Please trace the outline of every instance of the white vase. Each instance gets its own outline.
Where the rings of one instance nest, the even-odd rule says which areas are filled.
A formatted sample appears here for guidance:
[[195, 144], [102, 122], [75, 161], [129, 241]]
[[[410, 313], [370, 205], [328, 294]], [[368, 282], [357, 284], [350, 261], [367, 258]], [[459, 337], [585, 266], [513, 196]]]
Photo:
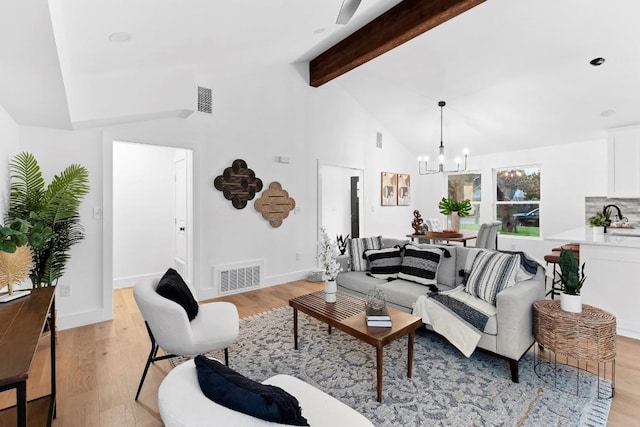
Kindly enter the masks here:
[[325, 283], [325, 298], [326, 302], [331, 303], [335, 303], [337, 298], [337, 285], [335, 280], [326, 280]]
[[570, 295], [563, 292], [560, 296], [560, 306], [563, 311], [574, 313], [582, 313], [582, 308], [581, 295]]
[[460, 217], [458, 214], [458, 212], [452, 212], [451, 216], [451, 228], [457, 232], [461, 231], [460, 230]]
[[593, 229], [593, 234], [596, 235], [604, 235], [605, 233], [605, 227], [598, 227], [594, 226]]

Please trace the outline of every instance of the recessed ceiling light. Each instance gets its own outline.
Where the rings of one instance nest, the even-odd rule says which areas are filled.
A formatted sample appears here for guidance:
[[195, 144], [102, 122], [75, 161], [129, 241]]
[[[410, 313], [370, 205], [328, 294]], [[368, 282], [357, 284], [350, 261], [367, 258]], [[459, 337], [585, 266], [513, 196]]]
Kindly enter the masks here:
[[601, 115], [599, 116], [606, 117], [612, 116], [616, 114], [616, 111], [612, 109], [607, 110], [603, 111], [599, 114]]
[[599, 57], [592, 59], [589, 63], [593, 66], [598, 66], [602, 65], [605, 61], [605, 59], [601, 57]]
[[115, 43], [124, 43], [129, 41], [133, 38], [132, 37], [131, 33], [125, 32], [119, 32], [109, 35], [109, 40]]

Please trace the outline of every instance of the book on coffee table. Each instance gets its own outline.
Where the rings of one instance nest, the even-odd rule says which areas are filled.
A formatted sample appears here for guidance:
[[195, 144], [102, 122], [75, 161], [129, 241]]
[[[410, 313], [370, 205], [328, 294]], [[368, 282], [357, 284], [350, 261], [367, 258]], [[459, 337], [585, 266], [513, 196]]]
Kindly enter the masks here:
[[381, 320], [375, 319], [371, 319], [367, 318], [367, 326], [370, 327], [384, 327], [389, 328], [387, 327], [392, 327], [392, 322], [390, 318], [386, 320], [382, 319]]
[[374, 327], [391, 327], [392, 323], [391, 318], [386, 307], [386, 306], [379, 310], [374, 310], [369, 307], [366, 307], [365, 312], [366, 314], [367, 326]]

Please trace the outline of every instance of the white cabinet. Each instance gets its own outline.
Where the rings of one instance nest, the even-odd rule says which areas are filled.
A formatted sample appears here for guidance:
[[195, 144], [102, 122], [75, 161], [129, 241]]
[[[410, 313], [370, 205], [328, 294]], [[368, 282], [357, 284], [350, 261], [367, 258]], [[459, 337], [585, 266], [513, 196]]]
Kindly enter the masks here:
[[640, 197], [640, 127], [635, 126], [625, 128], [613, 129], [609, 131], [608, 144], [608, 197]]

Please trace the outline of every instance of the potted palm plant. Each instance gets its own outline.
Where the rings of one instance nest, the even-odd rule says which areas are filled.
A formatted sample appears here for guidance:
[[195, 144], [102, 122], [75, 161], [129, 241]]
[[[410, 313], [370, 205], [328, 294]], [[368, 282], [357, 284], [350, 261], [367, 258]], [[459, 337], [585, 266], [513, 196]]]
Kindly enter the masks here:
[[470, 215], [472, 207], [469, 199], [459, 201], [455, 199], [443, 197], [438, 206], [441, 214], [447, 215], [451, 217], [451, 228], [457, 232], [460, 230], [460, 218], [465, 217]]
[[35, 157], [31, 154], [23, 152], [15, 156], [10, 163], [11, 178], [9, 208], [6, 217], [7, 222], [14, 223], [18, 220], [28, 224], [25, 229], [33, 255], [33, 266], [29, 276], [35, 288], [52, 285], [63, 275], [70, 256], [70, 248], [84, 238], [84, 230], [80, 222], [79, 209], [80, 203], [89, 190], [87, 169], [80, 165], [74, 163], [54, 177], [49, 185], [45, 187], [45, 181]]
[[578, 260], [573, 252], [562, 249], [560, 254], [559, 265], [561, 270], [560, 275], [563, 291], [560, 296], [561, 309], [568, 312], [579, 313], [582, 311], [582, 307], [580, 291], [586, 278], [584, 274], [585, 263], [580, 268]]

